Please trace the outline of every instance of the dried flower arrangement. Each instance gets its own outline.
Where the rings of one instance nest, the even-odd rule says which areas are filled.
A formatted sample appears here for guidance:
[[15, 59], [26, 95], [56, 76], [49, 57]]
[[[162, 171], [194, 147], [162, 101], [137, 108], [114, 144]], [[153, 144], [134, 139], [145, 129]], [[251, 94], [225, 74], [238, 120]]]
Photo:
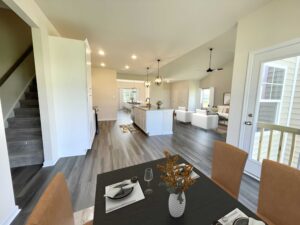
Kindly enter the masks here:
[[193, 166], [188, 164], [183, 167], [182, 166], [177, 164], [178, 159], [179, 159], [178, 155], [172, 156], [168, 151], [164, 151], [165, 156], [167, 161], [165, 165], [157, 165], [158, 170], [162, 173], [160, 177], [163, 180], [160, 184], [166, 187], [168, 192], [171, 194], [178, 194], [178, 200], [181, 204], [183, 200], [182, 197], [182, 193], [187, 191], [191, 185], [192, 186], [194, 184], [195, 180], [191, 178], [191, 174], [193, 169]]

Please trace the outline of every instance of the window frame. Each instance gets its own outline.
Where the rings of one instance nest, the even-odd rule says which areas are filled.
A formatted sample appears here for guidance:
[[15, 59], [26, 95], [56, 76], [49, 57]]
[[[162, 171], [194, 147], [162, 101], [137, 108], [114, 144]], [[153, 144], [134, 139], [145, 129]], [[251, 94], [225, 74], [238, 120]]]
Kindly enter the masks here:
[[[260, 90], [259, 103], [277, 103], [277, 106], [275, 119], [274, 123], [278, 124], [280, 120], [281, 111], [282, 105], [283, 96], [285, 89], [287, 70], [288, 69], [287, 66], [280, 65], [276, 63], [273, 62], [263, 63], [263, 73], [265, 76], [267, 68], [270, 67], [282, 69], [284, 70], [284, 74], [283, 83], [281, 84], [275, 83], [271, 83], [262, 81], [260, 85]], [[282, 86], [282, 90], [280, 99], [266, 99], [262, 98], [263, 89], [263, 85], [267, 85], [266, 84]], [[270, 93], [270, 98], [272, 95], [272, 90]], [[274, 81], [274, 77], [273, 75], [273, 79]]]

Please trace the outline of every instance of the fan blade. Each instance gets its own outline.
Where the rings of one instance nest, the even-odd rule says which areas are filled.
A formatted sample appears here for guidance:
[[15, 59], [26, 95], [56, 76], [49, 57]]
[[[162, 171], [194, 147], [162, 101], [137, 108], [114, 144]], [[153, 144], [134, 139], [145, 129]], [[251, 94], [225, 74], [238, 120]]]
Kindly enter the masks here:
[[218, 68], [217, 71], [219, 71], [223, 70], [223, 68]]

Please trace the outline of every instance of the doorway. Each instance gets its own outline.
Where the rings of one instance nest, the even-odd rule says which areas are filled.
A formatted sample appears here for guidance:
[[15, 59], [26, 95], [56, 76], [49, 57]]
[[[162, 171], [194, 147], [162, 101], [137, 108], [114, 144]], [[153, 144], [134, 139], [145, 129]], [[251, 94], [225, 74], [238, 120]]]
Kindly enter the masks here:
[[261, 164], [264, 159], [270, 159], [290, 166], [295, 168], [299, 168], [300, 160], [299, 156], [300, 152], [300, 140], [298, 136], [300, 135], [300, 42], [290, 44], [252, 54], [249, 61], [249, 69], [246, 86], [243, 116], [243, 122], [241, 136], [241, 142], [242, 148], [248, 150], [249, 156], [246, 165], [245, 172], [258, 179], [260, 178], [261, 168]]

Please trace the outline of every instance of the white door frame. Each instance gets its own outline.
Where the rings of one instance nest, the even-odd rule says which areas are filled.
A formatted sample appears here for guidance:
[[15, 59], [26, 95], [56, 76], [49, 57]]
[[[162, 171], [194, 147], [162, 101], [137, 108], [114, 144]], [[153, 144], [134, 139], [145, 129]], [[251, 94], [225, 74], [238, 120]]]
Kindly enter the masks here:
[[[242, 115], [240, 123], [240, 128], [241, 126], [240, 132], [238, 146], [243, 149], [244, 149], [245, 139], [244, 138], [246, 130], [245, 121], [249, 119], [248, 116], [248, 107], [250, 98], [251, 84], [253, 80], [253, 76], [255, 63], [255, 60], [259, 55], [278, 50], [283, 49], [297, 45], [300, 45], [300, 39], [295, 39], [290, 41], [289, 41], [270, 47], [255, 51], [250, 52], [249, 55], [247, 71], [245, 88], [243, 106], [242, 111]], [[258, 180], [260, 176], [257, 176], [245, 170], [245, 173]], [[283, 57], [286, 57], [286, 58], [294, 56], [294, 53], [291, 52], [290, 55], [288, 54]], [[247, 157], [251, 157], [251, 149], [245, 149], [248, 152], [249, 156]], [[276, 60], [282, 58], [282, 57], [273, 57], [275, 58], [270, 60]], [[247, 159], [246, 167], [244, 168], [247, 168], [249, 161]], [[256, 98], [257, 100], [257, 94], [259, 93], [255, 93]], [[260, 174], [260, 171], [257, 170], [257, 173]], [[252, 112], [255, 116], [256, 112]], [[257, 111], [257, 109], [254, 110]], [[258, 161], [257, 164], [259, 164]]]

